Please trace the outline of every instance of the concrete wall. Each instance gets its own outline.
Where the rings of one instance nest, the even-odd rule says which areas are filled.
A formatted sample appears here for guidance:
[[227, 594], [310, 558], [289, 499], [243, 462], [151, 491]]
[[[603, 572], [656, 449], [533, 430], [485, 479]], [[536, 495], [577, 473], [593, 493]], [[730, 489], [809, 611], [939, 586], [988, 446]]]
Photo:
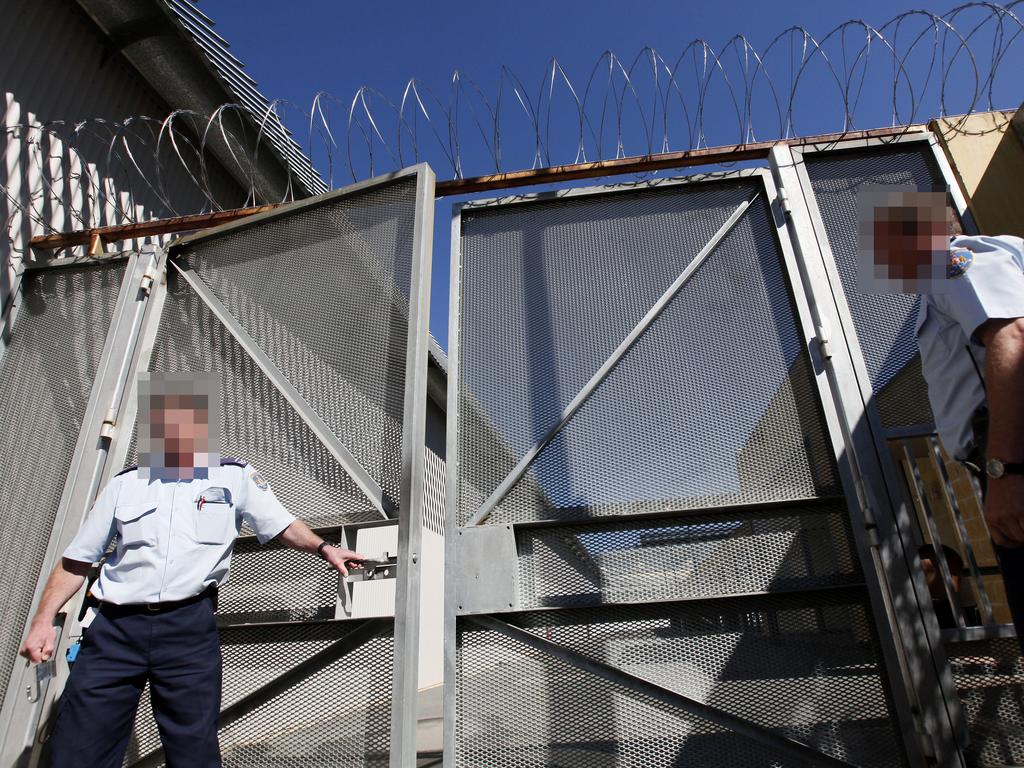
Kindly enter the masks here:
[[[938, 137], [952, 167], [980, 231], [984, 234], [995, 235], [1009, 234], [1024, 237], [1024, 139], [1013, 127], [1014, 111], [977, 113], [968, 117], [950, 117], [933, 121], [930, 127]], [[1017, 122], [1024, 122], [1024, 110], [1018, 110]]]

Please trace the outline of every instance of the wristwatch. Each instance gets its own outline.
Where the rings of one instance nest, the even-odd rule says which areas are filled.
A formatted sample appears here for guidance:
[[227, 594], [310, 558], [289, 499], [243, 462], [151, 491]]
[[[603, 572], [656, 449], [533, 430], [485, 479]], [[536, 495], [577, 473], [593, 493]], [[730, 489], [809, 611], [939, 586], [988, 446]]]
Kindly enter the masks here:
[[1008, 463], [996, 458], [991, 458], [986, 461], [985, 470], [989, 478], [996, 479], [1000, 478], [1007, 474], [1024, 474], [1024, 463]]
[[327, 559], [324, 553], [324, 549], [329, 546], [337, 546], [324, 540], [318, 546], [316, 551], [317, 555], [326, 560]]

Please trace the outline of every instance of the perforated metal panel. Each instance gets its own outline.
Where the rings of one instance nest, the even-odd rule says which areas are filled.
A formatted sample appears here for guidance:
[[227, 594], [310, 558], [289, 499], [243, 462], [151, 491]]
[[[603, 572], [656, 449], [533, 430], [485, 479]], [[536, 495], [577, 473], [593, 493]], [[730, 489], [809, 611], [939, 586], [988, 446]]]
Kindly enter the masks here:
[[300, 513], [307, 523], [317, 526], [380, 519], [380, 515], [326, 448], [189, 285], [172, 268], [168, 274], [168, 291], [150, 366], [153, 371], [215, 370], [221, 373], [222, 410], [221, 419], [221, 454], [240, 457], [257, 467], [270, 483], [278, 497], [286, 507]]
[[3, 564], [4, 587], [0, 592], [0, 625], [6, 628], [0, 641], [0, 682], [6, 690], [14, 663], [22, 664], [17, 652], [60, 501], [112, 316], [124, 271], [124, 261], [100, 265], [31, 272], [24, 277], [22, 300], [0, 368], [0, 560]]
[[1019, 641], [1015, 638], [1004, 638], [960, 643], [947, 643], [947, 651], [955, 685], [963, 706], [971, 738], [967, 752], [968, 764], [977, 767], [1020, 765], [1024, 763], [1024, 660], [1021, 656]]
[[926, 142], [910, 147], [874, 147], [864, 150], [805, 154], [805, 163], [859, 341], [883, 426], [888, 427], [908, 426], [933, 422], [914, 332], [919, 298], [911, 295], [861, 293], [857, 287], [857, 247], [858, 241], [857, 196], [861, 187], [868, 184], [911, 185], [922, 191], [946, 191], [946, 184]]
[[[223, 685], [222, 708], [229, 710], [274, 680], [289, 678], [280, 693], [237, 718], [218, 732], [224, 768], [279, 768], [292, 765], [355, 768], [382, 768], [388, 765], [388, 751], [393, 640], [389, 631], [305, 674], [295, 675], [293, 669], [298, 663], [327, 652], [353, 628], [351, 623], [336, 622], [286, 625], [260, 628], [222, 628]], [[124, 762], [128, 767], [160, 747], [158, 728], [151, 714], [148, 686], [142, 697], [134, 733]]]
[[[581, 654], [804, 743], [857, 766], [902, 766], [898, 736], [889, 719], [890, 708], [878, 660], [879, 654], [867, 608], [856, 594], [841, 591], [813, 597], [780, 597], [655, 606], [637, 606], [519, 614], [505, 617], [510, 623]], [[793, 763], [739, 736], [618, 687], [579, 668], [463, 619], [459, 630], [458, 766], [578, 766], [785, 765]]]
[[840, 584], [860, 583], [861, 578], [843, 506], [831, 503], [821, 508], [762, 510], [568, 527], [521, 528], [516, 532], [519, 563], [519, 600], [522, 608], [669, 600], [803, 589]]
[[183, 250], [182, 260], [197, 272], [238, 321], [377, 482], [394, 505], [398, 506], [401, 469], [400, 455], [409, 315], [409, 298], [417, 177], [412, 175], [359, 194], [198, 243]]
[[[840, 491], [803, 340], [797, 325], [763, 193], [557, 437], [540, 453], [525, 477], [491, 515], [494, 523], [670, 510], [837, 495]], [[466, 521], [526, 450], [554, 425], [567, 404], [741, 202], [753, 198], [760, 182], [748, 180], [660, 189], [468, 212], [463, 219], [462, 262], [459, 516]]]

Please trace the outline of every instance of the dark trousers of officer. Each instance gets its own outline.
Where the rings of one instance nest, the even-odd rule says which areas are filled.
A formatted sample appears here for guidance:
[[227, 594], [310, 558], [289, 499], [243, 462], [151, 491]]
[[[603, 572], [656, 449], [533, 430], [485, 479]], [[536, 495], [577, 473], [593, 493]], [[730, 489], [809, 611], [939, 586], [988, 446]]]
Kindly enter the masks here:
[[52, 768], [121, 768], [139, 699], [147, 680], [150, 684], [152, 707], [166, 755], [167, 768], [219, 768], [221, 764], [216, 725], [220, 707], [221, 685], [221, 658], [211, 599], [205, 598], [193, 603], [156, 612], [105, 605], [88, 629], [62, 698], [49, 749]]

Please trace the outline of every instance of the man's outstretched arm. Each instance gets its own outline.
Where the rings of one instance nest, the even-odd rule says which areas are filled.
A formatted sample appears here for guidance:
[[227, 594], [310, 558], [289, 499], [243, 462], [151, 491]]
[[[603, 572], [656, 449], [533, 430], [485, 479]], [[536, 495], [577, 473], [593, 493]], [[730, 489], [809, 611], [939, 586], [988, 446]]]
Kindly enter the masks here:
[[83, 585], [92, 564], [65, 558], [60, 560], [49, 577], [39, 605], [20, 653], [34, 663], [49, 661], [54, 651], [56, 633], [53, 621], [58, 611]]
[[[296, 519], [283, 530], [280, 535], [280, 540], [291, 548], [317, 555], [318, 548], [324, 540], [316, 534], [304, 523], [300, 520]], [[329, 563], [344, 576], [348, 574], [348, 568], [358, 564], [366, 559], [363, 555], [347, 549], [332, 546], [328, 546], [323, 549], [323, 554]]]
[[[1024, 461], [1024, 318], [990, 320], [978, 330], [978, 336], [986, 348], [985, 371], [986, 390], [989, 415], [989, 429], [986, 456], [1014, 463]], [[1008, 474], [1001, 478], [988, 480], [985, 517], [996, 544], [1013, 547], [1024, 545], [1024, 475]]]

